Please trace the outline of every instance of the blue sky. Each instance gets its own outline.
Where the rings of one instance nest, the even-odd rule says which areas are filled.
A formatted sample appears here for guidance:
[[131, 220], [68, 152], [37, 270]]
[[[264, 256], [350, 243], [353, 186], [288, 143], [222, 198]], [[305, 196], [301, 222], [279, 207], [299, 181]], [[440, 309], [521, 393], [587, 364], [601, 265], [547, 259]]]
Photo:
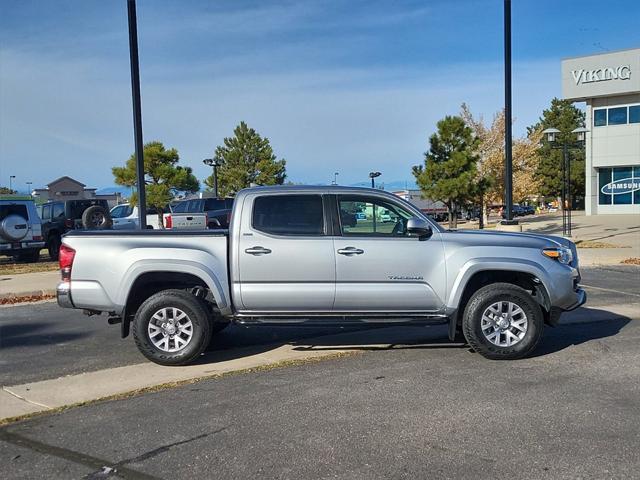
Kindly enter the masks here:
[[[421, 162], [436, 122], [445, 115], [458, 113], [462, 101], [487, 119], [503, 106], [502, 1], [356, 1], [289, 2], [138, 0], [144, 141], [159, 140], [179, 150], [182, 163], [192, 166], [200, 180], [211, 172], [202, 163], [242, 119], [270, 139], [278, 157], [286, 159], [289, 180], [308, 183], [330, 182], [339, 171], [339, 183], [349, 184], [365, 180], [371, 168], [384, 172], [381, 181], [411, 180], [410, 166]], [[39, 187], [62, 175], [70, 175], [93, 187], [112, 186], [111, 166], [123, 164], [133, 150], [126, 0], [0, 1], [0, 185], [7, 185], [9, 175], [16, 175], [15, 184], [22, 189], [28, 180]], [[640, 1], [579, 1], [514, 0], [513, 4], [513, 87], [515, 134], [522, 134], [554, 96], [560, 96], [560, 58], [640, 46]]]

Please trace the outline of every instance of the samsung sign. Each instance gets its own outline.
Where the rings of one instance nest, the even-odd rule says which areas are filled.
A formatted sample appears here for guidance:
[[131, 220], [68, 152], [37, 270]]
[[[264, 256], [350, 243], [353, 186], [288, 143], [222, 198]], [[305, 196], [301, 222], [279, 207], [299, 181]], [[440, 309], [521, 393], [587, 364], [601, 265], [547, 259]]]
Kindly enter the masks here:
[[640, 178], [632, 179], [634, 178], [627, 178], [625, 179], [617, 180], [609, 183], [605, 185], [601, 188], [601, 193], [609, 195], [615, 195], [629, 193], [640, 190]]
[[613, 80], [629, 80], [631, 77], [631, 69], [630, 65], [621, 65], [623, 66], [601, 68], [590, 70], [583, 69], [575, 70], [571, 72], [576, 85]]

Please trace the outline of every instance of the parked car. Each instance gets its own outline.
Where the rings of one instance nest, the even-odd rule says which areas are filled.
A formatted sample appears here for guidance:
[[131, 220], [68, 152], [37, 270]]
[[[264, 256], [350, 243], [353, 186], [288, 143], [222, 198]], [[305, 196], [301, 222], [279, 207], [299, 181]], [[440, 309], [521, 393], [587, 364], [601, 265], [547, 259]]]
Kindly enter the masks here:
[[56, 201], [45, 203], [38, 207], [42, 221], [42, 232], [50, 258], [57, 261], [63, 234], [70, 231], [80, 229], [99, 230], [110, 229], [112, 225], [112, 220], [110, 215], [107, 201], [102, 199], [83, 199], [79, 200]]
[[[201, 229], [200, 225], [204, 220], [205, 228], [215, 229], [228, 228], [231, 216], [232, 209], [234, 202], [234, 198], [199, 198], [180, 201], [173, 205], [171, 209], [172, 226], [166, 228], [193, 229], [194, 223]], [[190, 214], [206, 214], [206, 217], [196, 216]], [[180, 214], [181, 218], [178, 222], [177, 216]], [[190, 220], [186, 217], [192, 217]], [[181, 225], [179, 228], [175, 225]]]
[[[519, 205], [513, 205], [512, 208], [512, 213], [513, 217], [525, 216], [526, 215], [525, 211], [523, 207]], [[502, 208], [501, 211], [501, 217], [506, 220], [506, 208]]]
[[1, 195], [0, 200], [0, 255], [14, 257], [17, 261], [38, 262], [40, 255], [40, 251], [45, 245], [42, 234], [41, 221], [37, 213], [34, 201], [31, 196]]
[[[112, 229], [117, 230], [134, 229], [138, 228], [139, 223], [138, 216], [138, 207], [127, 203], [123, 204], [117, 205], [111, 209], [110, 214], [113, 221]], [[160, 229], [164, 228], [159, 224], [157, 209], [151, 207], [147, 209], [146, 221], [147, 229]], [[163, 216], [167, 215], [165, 212]]]
[[522, 206], [522, 208], [525, 216], [526, 215], [534, 215], [536, 212], [536, 210], [534, 206], [526, 205], [527, 206]]
[[[83, 309], [89, 314], [108, 312], [110, 324], [121, 324], [121, 337], [127, 337], [131, 325], [138, 350], [151, 361], [165, 365], [183, 365], [196, 360], [207, 347], [213, 334], [232, 322], [244, 325], [297, 324], [301, 325], [414, 324], [447, 324], [451, 341], [461, 332], [471, 348], [490, 359], [516, 359], [530, 354], [541, 340], [544, 324], [556, 325], [561, 312], [577, 308], [587, 300], [581, 287], [576, 245], [563, 237], [501, 232], [448, 231], [424, 216], [415, 206], [392, 194], [374, 189], [293, 186], [252, 188], [240, 191], [234, 204], [230, 229], [192, 232], [122, 232], [118, 235], [97, 231], [71, 231], [64, 237], [60, 258], [62, 281], [57, 288], [57, 300], [61, 307]], [[361, 209], [386, 208], [397, 218], [395, 225], [359, 219], [353, 214]]]

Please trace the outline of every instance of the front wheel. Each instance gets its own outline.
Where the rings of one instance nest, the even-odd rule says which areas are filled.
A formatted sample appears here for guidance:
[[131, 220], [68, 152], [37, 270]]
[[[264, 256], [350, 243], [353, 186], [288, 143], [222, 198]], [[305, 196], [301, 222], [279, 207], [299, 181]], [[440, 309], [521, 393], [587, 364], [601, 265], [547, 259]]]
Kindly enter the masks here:
[[146, 300], [139, 308], [133, 322], [133, 334], [136, 345], [142, 354], [152, 362], [162, 365], [184, 365], [190, 363], [199, 357], [204, 351], [208, 345], [212, 334], [210, 315], [203, 301], [191, 294], [182, 290], [171, 289], [158, 292]]
[[463, 330], [466, 340], [474, 350], [489, 359], [516, 359], [525, 357], [535, 349], [541, 338], [544, 326], [544, 320], [541, 308], [531, 294], [521, 287], [507, 283], [495, 283], [483, 287], [473, 294], [464, 311], [463, 320]]

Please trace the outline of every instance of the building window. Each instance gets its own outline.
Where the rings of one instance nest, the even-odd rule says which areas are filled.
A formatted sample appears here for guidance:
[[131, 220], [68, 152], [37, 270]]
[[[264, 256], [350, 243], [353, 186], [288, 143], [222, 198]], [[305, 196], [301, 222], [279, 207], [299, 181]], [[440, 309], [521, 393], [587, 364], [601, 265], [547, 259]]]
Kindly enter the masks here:
[[603, 187], [611, 182], [612, 172], [612, 168], [599, 168], [598, 171], [598, 186], [599, 197], [598, 204], [601, 205], [611, 205], [613, 195], [603, 193], [602, 191]]
[[594, 110], [594, 126], [606, 126], [607, 122], [606, 113], [606, 109], [596, 109], [598, 110]]
[[640, 105], [629, 106], [629, 123], [640, 123]]
[[622, 125], [627, 123], [627, 107], [617, 107], [608, 109], [608, 125]]
[[598, 205], [629, 205], [631, 204], [640, 205], [640, 166], [628, 167], [598, 168]]

